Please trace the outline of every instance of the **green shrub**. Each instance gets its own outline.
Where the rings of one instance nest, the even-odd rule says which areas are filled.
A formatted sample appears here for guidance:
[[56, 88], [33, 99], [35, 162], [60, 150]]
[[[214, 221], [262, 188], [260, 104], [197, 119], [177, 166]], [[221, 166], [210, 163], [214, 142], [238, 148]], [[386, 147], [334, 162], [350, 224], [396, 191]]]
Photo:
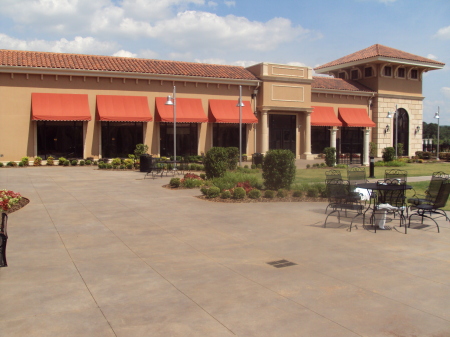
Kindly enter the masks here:
[[206, 180], [206, 174], [205, 173], [201, 173], [200, 176], [201, 179]]
[[207, 153], [204, 161], [206, 177], [210, 179], [217, 177], [221, 177], [224, 175], [229, 164], [228, 152], [225, 148], [221, 147], [212, 147]]
[[34, 162], [34, 166], [41, 166], [42, 158], [38, 156], [36, 158], [35, 156]]
[[101, 162], [99, 163], [98, 164], [98, 169], [105, 169], [106, 168], [106, 164], [102, 162]]
[[86, 160], [85, 163], [85, 165], [89, 166], [92, 165], [92, 161], [90, 160]]
[[262, 182], [257, 174], [247, 174], [240, 171], [228, 171], [221, 177], [212, 179], [213, 184], [218, 187], [222, 190], [232, 189], [239, 183], [248, 181], [251, 187], [262, 189]]
[[224, 191], [220, 194], [220, 197], [223, 199], [230, 199], [231, 197], [231, 192], [228, 190], [226, 190]]
[[125, 166], [126, 165], [122, 164], [118, 167], [123, 170], [125, 169]]
[[306, 193], [308, 197], [318, 197], [319, 195], [319, 191], [316, 186], [311, 186], [307, 189]]
[[171, 182], [169, 183], [171, 187], [175, 187], [177, 188], [179, 187], [181, 183], [181, 179], [179, 178], [173, 178], [169, 181]]
[[21, 161], [23, 164], [23, 166], [29, 166], [29, 157], [23, 157], [21, 160]]
[[3, 162], [0, 162], [0, 167], [3, 167], [4, 166]]
[[404, 147], [403, 143], [398, 143], [397, 146], [397, 152], [398, 156], [402, 156], [404, 152]]
[[240, 187], [236, 187], [233, 192], [233, 198], [236, 199], [244, 199], [246, 195], [246, 192], [244, 188]]
[[239, 149], [236, 147], [228, 147], [226, 148], [225, 148], [227, 153], [228, 161], [227, 169], [230, 170], [234, 170], [236, 169], [239, 157]]
[[209, 187], [208, 187], [204, 185], [200, 188], [200, 190], [203, 195], [207, 196]]
[[126, 168], [131, 170], [132, 168], [133, 170], [133, 163], [128, 163], [126, 166]]
[[148, 145], [141, 144], [137, 144], [135, 149], [134, 152], [135, 159], [139, 159], [141, 155], [143, 155], [147, 153], [148, 151]]
[[336, 162], [336, 148], [332, 147], [326, 147], [324, 150], [325, 158], [325, 162], [328, 167], [332, 167], [335, 166]]
[[13, 161], [9, 161], [6, 165], [10, 167], [17, 167], [17, 163]]
[[369, 156], [372, 157], [376, 157], [377, 151], [377, 144], [374, 142], [369, 142]]
[[281, 188], [289, 189], [295, 178], [296, 167], [295, 164], [295, 156], [293, 152], [289, 150], [269, 150], [266, 154], [264, 158], [263, 165], [263, 172], [262, 176], [264, 180], [264, 184], [268, 189], [272, 189], [277, 190]]
[[257, 189], [253, 189], [248, 193], [248, 197], [252, 199], [259, 199], [261, 196], [261, 191]]
[[275, 196], [275, 192], [271, 190], [266, 190], [264, 193], [264, 197], [269, 199], [273, 199]]
[[251, 168], [252, 170], [256, 169], [256, 165], [255, 164], [251, 164]]
[[24, 167], [24, 162], [20, 161], [18, 164], [19, 167]]
[[207, 191], [207, 197], [210, 198], [215, 198], [219, 196], [220, 194], [220, 189], [217, 187], [214, 186], [210, 187]]
[[63, 163], [63, 166], [69, 166], [70, 165], [70, 161], [69, 160], [65, 160]]
[[113, 165], [109, 163], [106, 164], [106, 169], [112, 169], [113, 167]]
[[203, 183], [203, 181], [199, 179], [192, 179], [188, 178], [183, 180], [185, 181], [181, 184], [185, 187], [188, 188], [193, 188], [200, 187]]
[[85, 166], [85, 161], [84, 160], [80, 160], [79, 165], [81, 166]]
[[64, 165], [64, 163], [67, 159], [63, 157], [61, 157], [57, 160], [59, 161], [58, 165]]
[[393, 147], [387, 147], [383, 149], [383, 152], [382, 157], [384, 162], [386, 162], [393, 161], [395, 158], [395, 148]]
[[292, 196], [294, 197], [301, 198], [303, 195], [303, 191], [297, 190], [294, 191]]
[[51, 156], [50, 155], [47, 159], [46, 165], [49, 166], [53, 166], [54, 164], [54, 158]]
[[78, 160], [74, 159], [69, 163], [73, 166], [77, 166], [78, 164]]
[[258, 169], [262, 169], [262, 164], [257, 164], [256, 167]]
[[277, 192], [277, 197], [280, 198], [284, 198], [288, 195], [287, 194], [286, 190], [283, 189], [279, 189]]
[[123, 161], [119, 158], [114, 158], [111, 162], [112, 165], [115, 166], [120, 165], [122, 162]]

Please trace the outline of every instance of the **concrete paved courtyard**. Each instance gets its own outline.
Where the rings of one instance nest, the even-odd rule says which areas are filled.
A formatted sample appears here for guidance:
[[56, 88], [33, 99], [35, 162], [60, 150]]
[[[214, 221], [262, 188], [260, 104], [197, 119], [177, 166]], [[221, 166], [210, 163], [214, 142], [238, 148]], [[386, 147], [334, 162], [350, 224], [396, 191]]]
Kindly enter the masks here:
[[[144, 173], [103, 171], [85, 167], [0, 168], [0, 187], [13, 190], [30, 199], [30, 204], [9, 216], [8, 267], [0, 269], [0, 337], [33, 336], [121, 337], [158, 336], [312, 336], [316, 337], [371, 336], [450, 336], [450, 225], [441, 221], [441, 234], [432, 226], [421, 229], [411, 229], [406, 236], [402, 229], [372, 232], [359, 227], [351, 232], [346, 231], [347, 220], [339, 226], [335, 217], [327, 228], [323, 228], [325, 203], [256, 203], [228, 204], [202, 201], [194, 197], [199, 190], [170, 190], [160, 187], [171, 178], [143, 179]], [[295, 264], [280, 268], [267, 262], [287, 260]]]

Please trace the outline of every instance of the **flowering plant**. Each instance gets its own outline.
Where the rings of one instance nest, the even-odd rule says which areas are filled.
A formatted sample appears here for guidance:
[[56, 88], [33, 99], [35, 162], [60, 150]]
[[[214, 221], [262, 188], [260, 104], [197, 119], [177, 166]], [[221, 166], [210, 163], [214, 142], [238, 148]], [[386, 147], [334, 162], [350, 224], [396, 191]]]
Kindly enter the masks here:
[[5, 190], [0, 190], [0, 209], [4, 211], [6, 211], [19, 202], [22, 198], [22, 196], [18, 193], [16, 193], [12, 191], [4, 189]]

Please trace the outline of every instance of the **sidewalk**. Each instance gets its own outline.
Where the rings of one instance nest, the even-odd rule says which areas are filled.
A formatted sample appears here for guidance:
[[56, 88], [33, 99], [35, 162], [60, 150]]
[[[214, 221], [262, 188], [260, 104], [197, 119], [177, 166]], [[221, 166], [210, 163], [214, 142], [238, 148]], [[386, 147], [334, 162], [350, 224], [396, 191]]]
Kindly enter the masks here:
[[32, 167], [23, 169], [0, 169], [0, 187], [17, 191], [31, 200], [30, 204], [9, 216], [8, 267], [0, 269], [0, 337], [57, 336], [71, 337], [210, 336], [258, 336], [366, 337], [391, 336], [450, 336], [450, 224], [440, 220], [441, 234], [432, 226], [409, 230], [406, 236], [403, 229], [372, 232], [363, 229], [360, 223], [350, 233], [346, 229], [350, 221], [331, 219], [323, 229], [325, 203], [257, 203], [235, 204], [208, 202], [197, 199], [198, 190], [170, 190], [160, 187], [171, 178], [143, 179], [144, 173], [101, 171], [86, 167]]

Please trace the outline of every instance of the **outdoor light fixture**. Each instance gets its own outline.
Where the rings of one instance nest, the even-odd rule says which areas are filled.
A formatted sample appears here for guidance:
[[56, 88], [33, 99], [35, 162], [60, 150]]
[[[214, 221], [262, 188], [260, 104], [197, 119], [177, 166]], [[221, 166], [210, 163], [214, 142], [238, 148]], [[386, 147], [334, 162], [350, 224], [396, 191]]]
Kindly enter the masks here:
[[388, 126], [387, 124], [384, 130], [384, 132], [385, 134], [389, 132], [390, 130], [389, 124]]
[[438, 105], [438, 110], [435, 114], [434, 119], [435, 117], [438, 121], [437, 138], [437, 145], [436, 160], [439, 161], [439, 151], [440, 133], [440, 112], [439, 107]]
[[172, 97], [169, 95], [165, 104], [166, 105], [172, 105], [173, 107], [173, 116], [174, 132], [174, 136], [173, 134], [174, 140], [174, 164], [173, 169], [175, 172], [176, 168], [176, 162], [177, 158], [176, 153], [176, 86], [174, 86], [173, 89], [173, 100]]
[[242, 107], [245, 106], [243, 102], [242, 101], [242, 87], [240, 84], [239, 89], [239, 98], [238, 102], [237, 107], [239, 107], [239, 166], [242, 167]]
[[397, 160], [398, 156], [398, 109], [396, 104], [396, 108], [394, 112], [388, 112], [387, 118], [395, 118], [396, 127], [395, 128], [395, 151], [396, 155], [395, 156]]
[[415, 134], [418, 134], [420, 131], [420, 126], [417, 126], [415, 130]]

